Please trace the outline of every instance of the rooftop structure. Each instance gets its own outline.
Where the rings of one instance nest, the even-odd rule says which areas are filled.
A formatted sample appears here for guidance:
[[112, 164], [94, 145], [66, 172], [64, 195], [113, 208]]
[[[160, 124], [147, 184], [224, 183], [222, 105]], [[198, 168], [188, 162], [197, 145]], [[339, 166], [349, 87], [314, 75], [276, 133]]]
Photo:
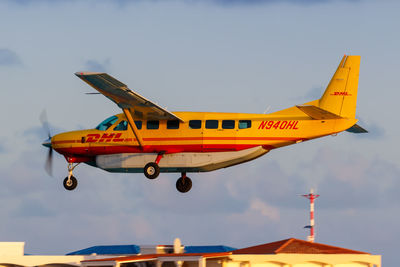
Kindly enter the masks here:
[[[105, 245], [101, 246], [94, 246], [76, 251], [68, 253], [67, 255], [136, 255], [159, 254], [169, 254], [174, 253], [174, 247], [171, 245], [141, 245], [143, 246], [135, 245]], [[226, 246], [222, 245], [212, 245], [210, 246], [181, 246], [180, 252], [185, 253], [204, 253], [225, 252], [232, 251], [236, 249], [236, 248]]]
[[[34, 255], [24, 255], [24, 242], [0, 242], [0, 266], [15, 267], [29, 266], [52, 267], [69, 267], [73, 266], [92, 267], [218, 267], [381, 267], [381, 256], [344, 248], [306, 241], [293, 238], [239, 249], [223, 246], [184, 246], [177, 242], [173, 245], [161, 245], [145, 246], [129, 245], [107, 246], [95, 246], [60, 256]], [[158, 253], [147, 253], [154, 251]]]
[[94, 246], [76, 251], [68, 253], [67, 255], [113, 255], [117, 254], [118, 255], [125, 255], [140, 254], [141, 250], [139, 246], [135, 245], [112, 245], [110, 246]]
[[305, 228], [309, 228], [310, 230], [310, 234], [308, 237], [308, 241], [313, 242], [314, 242], [315, 238], [315, 233], [314, 226], [315, 228], [314, 211], [314, 200], [320, 196], [321, 195], [314, 194], [313, 189], [311, 189], [309, 194], [302, 195], [302, 196], [307, 198], [310, 202], [310, 224], [304, 227]]
[[158, 267], [236, 267], [295, 267], [299, 266], [304, 267], [363, 267], [381, 267], [381, 256], [359, 251], [317, 243], [292, 238], [283, 240], [236, 250], [229, 252], [199, 253], [174, 253], [161, 255], [157, 254], [141, 255], [125, 257], [119, 257], [82, 261], [82, 267], [102, 267], [106, 266], [119, 267], [157, 266]]
[[265, 244], [245, 248], [232, 251], [232, 254], [236, 255], [243, 254], [301, 254], [369, 254], [369, 253], [352, 250], [344, 248], [338, 247], [317, 243], [310, 242], [293, 238], [283, 240]]

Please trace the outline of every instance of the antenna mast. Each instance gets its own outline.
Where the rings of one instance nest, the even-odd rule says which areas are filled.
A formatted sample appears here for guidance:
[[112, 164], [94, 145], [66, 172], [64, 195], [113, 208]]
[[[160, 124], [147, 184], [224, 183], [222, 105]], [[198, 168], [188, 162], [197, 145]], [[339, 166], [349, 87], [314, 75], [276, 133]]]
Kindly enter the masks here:
[[316, 194], [314, 194], [313, 189], [311, 189], [309, 194], [301, 195], [304, 197], [305, 197], [310, 200], [310, 225], [305, 226], [304, 228], [309, 228], [310, 230], [310, 234], [308, 237], [308, 241], [310, 242], [314, 242], [315, 238], [314, 227], [314, 200], [320, 196]]

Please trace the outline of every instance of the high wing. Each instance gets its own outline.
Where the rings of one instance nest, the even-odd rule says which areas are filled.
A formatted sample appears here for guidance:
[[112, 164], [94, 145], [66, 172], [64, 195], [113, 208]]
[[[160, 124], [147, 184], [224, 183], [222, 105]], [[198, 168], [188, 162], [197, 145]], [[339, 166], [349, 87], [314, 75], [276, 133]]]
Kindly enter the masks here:
[[178, 120], [183, 121], [179, 117], [154, 103], [129, 89], [125, 84], [105, 73], [83, 72], [78, 72], [74, 74], [77, 76], [118, 105], [123, 111], [129, 110], [133, 118], [149, 120], [161, 120], [165, 119], [172, 120]]

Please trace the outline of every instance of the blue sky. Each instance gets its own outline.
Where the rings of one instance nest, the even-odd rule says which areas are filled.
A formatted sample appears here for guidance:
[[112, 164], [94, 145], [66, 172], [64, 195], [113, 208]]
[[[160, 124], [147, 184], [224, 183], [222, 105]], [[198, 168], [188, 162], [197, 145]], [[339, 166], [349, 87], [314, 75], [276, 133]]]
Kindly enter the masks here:
[[[321, 196], [316, 203], [317, 241], [383, 255], [384, 266], [395, 266], [399, 238], [400, 170], [397, 145], [400, 132], [396, 110], [400, 94], [397, 85], [400, 39], [396, 33], [400, 23], [398, 12], [400, 5], [397, 1], [316, 1], [167, 0], [163, 1], [35, 1], [0, 1], [0, 65], [2, 130], [0, 134], [0, 195], [2, 218], [0, 222], [0, 235], [4, 241], [26, 241], [27, 253], [65, 253], [92, 245], [107, 244], [171, 244], [176, 236], [189, 245], [218, 244], [241, 247], [293, 237], [305, 239], [308, 233], [302, 227], [308, 223], [308, 203], [299, 196], [314, 187]], [[47, 151], [40, 143], [47, 137], [38, 120], [42, 110], [46, 108], [53, 134], [63, 131], [91, 128], [108, 116], [120, 112], [116, 105], [101, 95], [84, 95], [93, 90], [72, 74], [78, 70], [106, 71], [128, 85], [132, 89], [172, 111], [188, 110], [262, 113], [268, 108], [272, 111], [319, 98], [344, 53], [362, 55], [357, 113], [361, 125], [371, 131], [366, 137], [345, 133], [276, 150], [252, 162], [215, 172], [191, 175], [194, 186], [189, 194], [181, 195], [175, 189], [176, 174], [163, 174], [155, 181], [149, 181], [139, 174], [112, 174], [87, 166], [80, 166], [74, 171], [80, 182], [76, 191], [66, 192], [62, 187], [62, 180], [67, 174], [67, 164], [61, 156], [55, 156], [54, 177], [47, 176], [43, 167]]]

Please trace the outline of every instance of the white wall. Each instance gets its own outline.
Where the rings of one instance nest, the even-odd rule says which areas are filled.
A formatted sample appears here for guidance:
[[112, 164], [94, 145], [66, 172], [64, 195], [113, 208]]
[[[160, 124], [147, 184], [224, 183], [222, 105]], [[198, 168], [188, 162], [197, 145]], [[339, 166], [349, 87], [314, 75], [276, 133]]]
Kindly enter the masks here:
[[25, 242], [0, 242], [0, 256], [23, 256], [24, 254], [24, 248]]

